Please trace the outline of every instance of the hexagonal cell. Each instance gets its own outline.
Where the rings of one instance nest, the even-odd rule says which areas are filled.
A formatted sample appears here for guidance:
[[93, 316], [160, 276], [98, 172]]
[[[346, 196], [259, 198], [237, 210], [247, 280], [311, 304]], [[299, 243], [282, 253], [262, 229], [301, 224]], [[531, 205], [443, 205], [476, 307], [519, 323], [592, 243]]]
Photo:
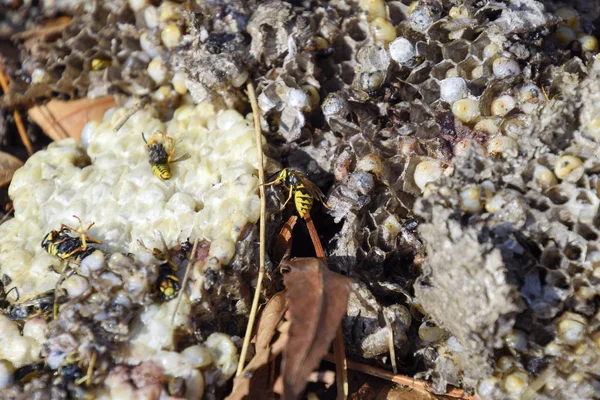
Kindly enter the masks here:
[[428, 60], [431, 61], [435, 64], [441, 62], [444, 58], [442, 54], [441, 45], [436, 42], [425, 42], [421, 41], [416, 43], [416, 55], [419, 57], [423, 57]]
[[364, 40], [368, 37], [369, 27], [367, 21], [362, 19], [357, 18], [355, 19], [351, 19], [346, 22], [343, 27], [343, 30], [348, 33], [351, 38], [357, 42], [360, 42]]
[[396, 87], [397, 92], [397, 96], [405, 101], [409, 102], [417, 99], [421, 99], [422, 97], [417, 87], [407, 82], [401, 81], [393, 85]]
[[474, 56], [483, 61], [483, 49], [492, 42], [487, 33], [485, 32], [477, 37], [470, 45], [469, 54]]
[[443, 61], [437, 64], [432, 68], [431, 72], [431, 76], [439, 80], [445, 79], [447, 71], [453, 68], [455, 68], [456, 64], [453, 61], [449, 60], [443, 60]]
[[432, 120], [429, 120], [424, 123], [417, 125], [415, 136], [421, 138], [432, 139], [438, 137], [440, 133], [440, 126]]
[[479, 101], [480, 112], [482, 116], [491, 116], [491, 105], [494, 100], [503, 94], [511, 94], [511, 86], [507, 85], [505, 82], [501, 81], [502, 82], [496, 82], [492, 84], [487, 86], [481, 95]]
[[461, 62], [468, 56], [469, 48], [470, 43], [463, 39], [458, 39], [450, 43], [444, 44], [442, 48], [442, 52], [444, 59], [448, 59], [452, 60], [457, 63]]
[[425, 102], [430, 104], [437, 100], [439, 100], [440, 96], [440, 87], [438, 82], [435, 78], [431, 78], [421, 84], [420, 88], [420, 92]]
[[417, 124], [422, 124], [426, 122], [434, 119], [434, 116], [430, 109], [427, 105], [422, 102], [417, 100], [412, 105], [410, 111], [410, 121]]
[[430, 77], [430, 74], [433, 64], [431, 61], [424, 61], [421, 65], [417, 67], [411, 72], [406, 81], [412, 84], [419, 84], [423, 82]]
[[446, 21], [442, 19], [432, 24], [429, 28], [427, 32], [428, 36], [432, 39], [443, 43], [449, 41], [449, 35], [450, 31], [445, 27]]
[[480, 60], [473, 56], [468, 56], [467, 58], [457, 64], [457, 69], [459, 76], [468, 81], [475, 79], [481, 78], [484, 75], [486, 75], [484, 70], [481, 70], [482, 76], [480, 76], [479, 69], [483, 68], [483, 64]]

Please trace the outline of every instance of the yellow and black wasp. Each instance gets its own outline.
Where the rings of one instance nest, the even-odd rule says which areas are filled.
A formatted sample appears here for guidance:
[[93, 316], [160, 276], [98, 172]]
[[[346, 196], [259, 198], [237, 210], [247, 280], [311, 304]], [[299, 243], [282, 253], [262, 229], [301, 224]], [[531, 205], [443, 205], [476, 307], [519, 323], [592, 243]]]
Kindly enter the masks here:
[[6, 314], [10, 320], [18, 321], [22, 321], [38, 315], [44, 315], [48, 320], [52, 314], [55, 303], [60, 304], [64, 303], [68, 300], [68, 296], [64, 295], [60, 295], [56, 296], [56, 291], [52, 289], [19, 303], [9, 305], [6, 309]]
[[177, 159], [173, 160], [172, 158], [175, 151], [175, 144], [173, 143], [173, 139], [162, 132], [156, 130], [147, 142], [143, 132], [142, 137], [146, 145], [145, 147], [149, 155], [149, 162], [152, 168], [153, 173], [162, 180], [169, 180], [172, 176], [170, 166], [170, 164], [188, 159], [190, 156], [187, 152]]
[[167, 302], [176, 298], [180, 289], [180, 282], [176, 275], [177, 267], [171, 260], [164, 238], [161, 235], [164, 251], [157, 248], [149, 249], [141, 240], [137, 240], [140, 245], [152, 253], [155, 258], [164, 262], [158, 268], [158, 277], [155, 285], [157, 294], [159, 299], [164, 302]]
[[108, 67], [112, 64], [111, 60], [107, 59], [99, 58], [94, 58], [91, 62], [91, 67], [92, 71], [99, 71], [104, 69]]
[[[94, 247], [88, 245], [88, 243], [94, 243], [101, 244], [101, 242], [86, 235], [94, 224], [90, 224], [87, 229], [83, 229], [83, 225], [81, 221], [78, 217], [74, 216], [80, 222], [80, 229], [75, 229], [63, 224], [58, 231], [54, 230], [48, 233], [41, 242], [41, 247], [45, 249], [49, 254], [56, 256], [65, 261], [79, 262], [96, 250]], [[80, 236], [71, 236], [71, 231]]]
[[331, 208], [326, 204], [322, 191], [301, 172], [290, 168], [286, 168], [275, 174], [277, 178], [270, 182], [264, 184], [264, 186], [283, 184], [289, 188], [289, 193], [286, 200], [280, 209], [281, 212], [293, 196], [295, 205], [299, 215], [302, 219], [309, 213], [313, 205], [314, 199], [318, 200], [327, 208]]

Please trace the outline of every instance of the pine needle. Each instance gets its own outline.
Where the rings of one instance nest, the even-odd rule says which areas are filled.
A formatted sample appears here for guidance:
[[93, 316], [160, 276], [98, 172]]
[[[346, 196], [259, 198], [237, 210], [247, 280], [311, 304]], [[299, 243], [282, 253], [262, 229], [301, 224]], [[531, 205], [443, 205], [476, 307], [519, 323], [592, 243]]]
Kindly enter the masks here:
[[260, 218], [259, 233], [260, 237], [259, 264], [259, 269], [256, 287], [253, 300], [251, 307], [249, 319], [240, 355], [236, 376], [238, 376], [242, 373], [255, 321], [260, 298], [260, 294], [265, 272], [265, 243], [266, 221], [266, 207], [265, 190], [263, 185], [265, 181], [264, 173], [262, 143], [262, 137], [260, 125], [260, 118], [255, 91], [252, 82], [248, 82], [247, 86], [248, 94], [252, 108], [253, 114], [258, 162], [260, 201]]

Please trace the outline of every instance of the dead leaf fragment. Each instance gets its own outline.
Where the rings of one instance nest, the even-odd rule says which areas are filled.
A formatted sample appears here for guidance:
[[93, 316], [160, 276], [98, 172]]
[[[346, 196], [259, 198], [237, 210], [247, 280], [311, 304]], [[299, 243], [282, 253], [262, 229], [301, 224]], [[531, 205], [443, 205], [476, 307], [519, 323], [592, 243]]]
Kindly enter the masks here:
[[351, 280], [345, 276], [329, 271], [324, 263], [316, 258], [295, 258], [282, 263], [282, 267], [290, 270], [284, 276], [291, 326], [287, 345], [283, 352], [282, 375], [284, 383], [284, 399], [293, 399], [298, 398], [304, 389], [310, 375], [326, 354], [346, 310], [350, 288]]
[[262, 368], [273, 358], [280, 353], [278, 352], [274, 353], [269, 346], [277, 330], [277, 326], [282, 319], [286, 310], [286, 301], [284, 296], [284, 292], [279, 292], [272, 297], [268, 302], [263, 311], [258, 326], [256, 336], [256, 354], [246, 366], [241, 374], [234, 379], [234, 386], [231, 393], [225, 400], [238, 400], [246, 398], [258, 398], [262, 397], [267, 389], [268, 382], [267, 381], [268, 376]]
[[10, 154], [0, 151], [0, 187], [3, 187], [11, 182], [13, 176], [15, 171], [23, 165], [23, 162], [19, 159], [15, 157]]
[[71, 137], [77, 141], [81, 141], [81, 133], [84, 125], [90, 121], [101, 121], [105, 111], [117, 105], [112, 97], [107, 96], [94, 99], [89, 99], [85, 98], [76, 100], [64, 101], [53, 100], [44, 105], [32, 107], [28, 111], [29, 117], [41, 127], [45, 134], [54, 140], [59, 140]]

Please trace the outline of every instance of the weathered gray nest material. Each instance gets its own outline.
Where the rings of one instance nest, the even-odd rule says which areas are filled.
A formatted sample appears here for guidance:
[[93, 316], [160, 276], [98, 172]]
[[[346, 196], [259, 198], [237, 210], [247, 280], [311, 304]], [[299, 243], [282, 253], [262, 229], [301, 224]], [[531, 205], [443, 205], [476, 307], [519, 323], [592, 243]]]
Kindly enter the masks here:
[[[113, 94], [147, 95], [156, 85], [145, 71], [151, 57], [141, 50], [139, 39], [140, 31], [136, 26], [135, 16], [124, 1], [116, 2], [98, 2], [92, 11], [75, 16], [59, 37], [36, 37], [20, 42], [22, 64], [21, 79], [12, 80], [10, 93], [3, 99], [4, 104], [14, 105], [52, 97], [67, 99], [84, 97], [88, 94], [92, 97]], [[40, 83], [26, 84], [36, 69], [46, 74]], [[92, 70], [92, 62], [96, 59], [111, 63], [107, 68], [96, 71]]]
[[[256, 12], [251, 19], [268, 27], [272, 46], [257, 53], [271, 68], [260, 86], [259, 105], [274, 134], [288, 143], [285, 165], [303, 169], [318, 185], [333, 182], [328, 199], [334, 221], [342, 224], [329, 245], [330, 264], [361, 281], [350, 298], [350, 311], [344, 326], [349, 352], [366, 358], [386, 360], [384, 305], [420, 306], [426, 313], [424, 320], [417, 316], [402, 333], [412, 339], [408, 352], [400, 340], [396, 347], [423, 360], [427, 366], [424, 376], [433, 377], [436, 391], [444, 392], [446, 383], [458, 384], [459, 377], [465, 388], [475, 388], [479, 379], [492, 375], [502, 380], [507, 375], [495, 365], [501, 354], [514, 354], [532, 381], [552, 360], [543, 355], [543, 345], [557, 334], [553, 326], [566, 309], [592, 315], [598, 310], [588, 301], [570, 300], [582, 282], [597, 292], [596, 282], [590, 279], [584, 253], [597, 248], [597, 228], [590, 222], [577, 221], [581, 211], [571, 208], [577, 196], [591, 198], [597, 179], [595, 143], [588, 138], [577, 139], [583, 123], [580, 108], [593, 103], [593, 80], [582, 81], [590, 67], [553, 42], [551, 35], [561, 21], [538, 1], [478, 4], [465, 1], [474, 18], [452, 20], [444, 15], [423, 29], [415, 25], [400, 2], [387, 3], [398, 35], [411, 40], [419, 60], [401, 65], [391, 60], [386, 47], [375, 43], [367, 22], [353, 5], [335, 1], [327, 8], [315, 7], [310, 18], [313, 35], [323, 37], [330, 47], [321, 53], [297, 40], [284, 41], [298, 24], [283, 25]], [[519, 88], [531, 83], [546, 87], [553, 101], [538, 114], [511, 113], [503, 120], [502, 131], [516, 127], [519, 150], [495, 158], [474, 149], [466, 158], [457, 159], [459, 148], [467, 143], [486, 148], [492, 136], [454, 118], [450, 103], [440, 98], [441, 82], [453, 67], [465, 81], [470, 95], [481, 98], [481, 114], [490, 117], [489, 104], [502, 93], [517, 96]], [[547, 192], [532, 181], [532, 169], [537, 162], [552, 170], [557, 159], [565, 152], [581, 155], [587, 168]], [[471, 215], [461, 210], [459, 193], [465, 186], [489, 181], [502, 203], [500, 212]], [[418, 163], [432, 158], [451, 166], [430, 197], [418, 201], [423, 195], [412, 178]], [[484, 59], [483, 48], [492, 43], [518, 61], [522, 71], [517, 77], [500, 79], [492, 72], [492, 59]], [[418, 322], [430, 319], [437, 323], [461, 344], [460, 349], [448, 342], [425, 343], [416, 336]], [[307, 84], [314, 86], [322, 97], [319, 112], [297, 101], [296, 90]], [[262, 6], [292, 22], [304, 11], [280, 2], [269, 2]], [[515, 350], [506, 340], [526, 333], [526, 350]], [[595, 198], [583, 207], [588, 221], [598, 217]], [[252, 44], [264, 42], [265, 32], [250, 31]], [[563, 278], [583, 267], [585, 278]], [[559, 268], [548, 266], [548, 259], [561, 262]], [[440, 355], [453, 353], [454, 362]], [[565, 188], [577, 182], [582, 189]], [[419, 2], [425, 8], [436, 2]], [[582, 24], [593, 19], [582, 15]], [[414, 260], [425, 255], [422, 265]]]

